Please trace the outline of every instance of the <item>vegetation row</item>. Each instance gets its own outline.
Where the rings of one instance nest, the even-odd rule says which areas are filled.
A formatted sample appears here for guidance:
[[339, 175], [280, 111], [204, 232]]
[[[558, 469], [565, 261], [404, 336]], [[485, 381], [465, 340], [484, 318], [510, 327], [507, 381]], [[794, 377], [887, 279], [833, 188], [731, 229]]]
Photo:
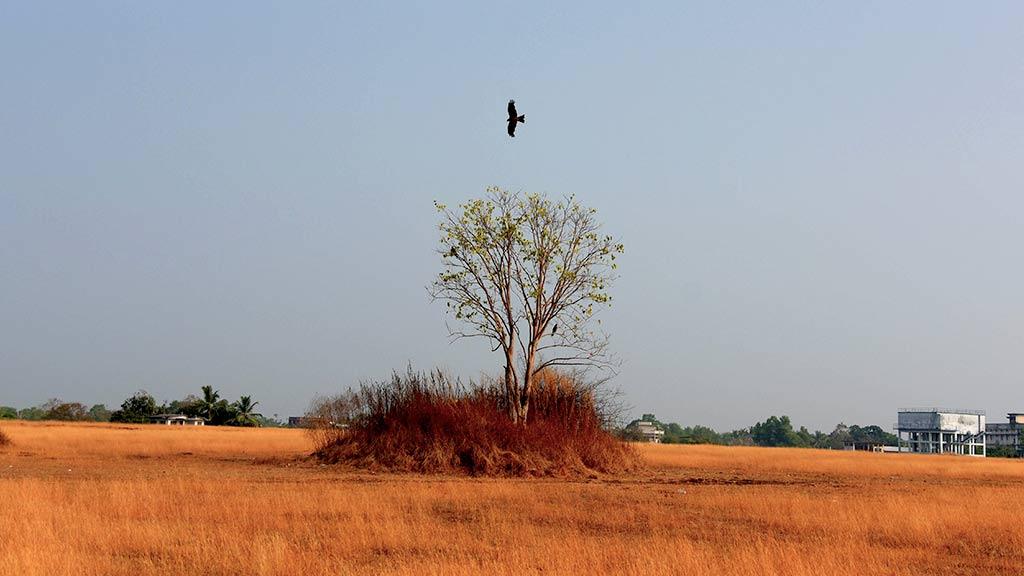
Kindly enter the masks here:
[[210, 386], [202, 386], [200, 396], [190, 394], [182, 399], [158, 404], [153, 396], [145, 391], [139, 391], [123, 401], [119, 409], [111, 411], [103, 404], [95, 404], [88, 408], [80, 402], [65, 402], [59, 399], [52, 399], [40, 405], [19, 410], [8, 406], [0, 406], [0, 419], [112, 422], [131, 423], [144, 423], [157, 414], [175, 414], [203, 418], [206, 425], [253, 426], [282, 426], [281, 422], [265, 417], [254, 410], [259, 403], [254, 401], [251, 396], [241, 396], [236, 402], [229, 402]]

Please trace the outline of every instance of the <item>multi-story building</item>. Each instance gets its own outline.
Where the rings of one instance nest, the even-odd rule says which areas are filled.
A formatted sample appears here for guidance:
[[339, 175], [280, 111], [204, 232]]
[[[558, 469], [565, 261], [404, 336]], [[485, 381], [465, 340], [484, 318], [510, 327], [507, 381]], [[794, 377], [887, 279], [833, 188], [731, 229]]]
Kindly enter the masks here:
[[900, 409], [896, 426], [901, 447], [906, 447], [908, 452], [919, 453], [958, 454], [963, 455], [982, 456], [986, 455], [986, 427], [984, 411], [933, 408]]
[[1021, 440], [1021, 432], [1024, 431], [1024, 413], [1007, 413], [1008, 423], [988, 423], [985, 428], [986, 434], [986, 443], [990, 446], [1003, 446], [1012, 447], [1017, 455], [1024, 455], [1024, 444]]

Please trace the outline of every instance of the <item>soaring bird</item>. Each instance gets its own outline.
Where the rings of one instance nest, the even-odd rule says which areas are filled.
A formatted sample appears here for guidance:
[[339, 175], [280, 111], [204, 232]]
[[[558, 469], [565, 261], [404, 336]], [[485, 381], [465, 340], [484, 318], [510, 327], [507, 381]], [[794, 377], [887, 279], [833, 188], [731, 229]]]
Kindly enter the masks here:
[[517, 123], [526, 123], [525, 115], [518, 115], [516, 109], [514, 100], [510, 100], [508, 104], [508, 128], [507, 130], [510, 137], [514, 137]]

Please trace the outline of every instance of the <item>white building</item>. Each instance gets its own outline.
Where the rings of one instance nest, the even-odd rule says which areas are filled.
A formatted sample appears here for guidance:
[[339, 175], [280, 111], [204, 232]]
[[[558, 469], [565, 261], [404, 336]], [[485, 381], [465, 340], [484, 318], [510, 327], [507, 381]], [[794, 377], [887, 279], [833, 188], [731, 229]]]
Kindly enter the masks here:
[[179, 414], [157, 414], [149, 417], [150, 422], [153, 423], [167, 425], [192, 426], [203, 426], [205, 422], [204, 418], [190, 417]]
[[645, 441], [657, 444], [662, 443], [662, 439], [665, 435], [665, 430], [657, 429], [653, 422], [649, 422], [645, 420], [640, 420], [637, 424], [637, 430]]
[[980, 456], [986, 455], [985, 431], [986, 427], [984, 411], [934, 408], [910, 408], [899, 410], [898, 415], [897, 429], [900, 446], [906, 447], [908, 452], [917, 453], [952, 454]]

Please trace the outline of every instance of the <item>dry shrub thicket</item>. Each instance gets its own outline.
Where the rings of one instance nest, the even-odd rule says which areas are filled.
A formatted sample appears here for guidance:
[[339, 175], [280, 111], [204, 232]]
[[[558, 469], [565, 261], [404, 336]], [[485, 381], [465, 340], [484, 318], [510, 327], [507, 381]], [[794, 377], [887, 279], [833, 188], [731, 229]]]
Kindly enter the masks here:
[[638, 460], [633, 449], [607, 432], [608, 422], [616, 417], [616, 396], [599, 382], [587, 384], [577, 375], [548, 371], [541, 373], [526, 425], [516, 424], [509, 420], [504, 391], [497, 381], [464, 384], [439, 371], [419, 373], [410, 369], [404, 374], [394, 373], [390, 381], [366, 383], [334, 397], [316, 399], [309, 413], [316, 424], [312, 430], [318, 457], [328, 463], [343, 463], [363, 468], [426, 473], [464, 473], [494, 476], [556, 476], [621, 472], [634, 468]]
[[12, 443], [8, 435], [4, 431], [3, 429], [0, 429], [0, 447], [8, 446]]

